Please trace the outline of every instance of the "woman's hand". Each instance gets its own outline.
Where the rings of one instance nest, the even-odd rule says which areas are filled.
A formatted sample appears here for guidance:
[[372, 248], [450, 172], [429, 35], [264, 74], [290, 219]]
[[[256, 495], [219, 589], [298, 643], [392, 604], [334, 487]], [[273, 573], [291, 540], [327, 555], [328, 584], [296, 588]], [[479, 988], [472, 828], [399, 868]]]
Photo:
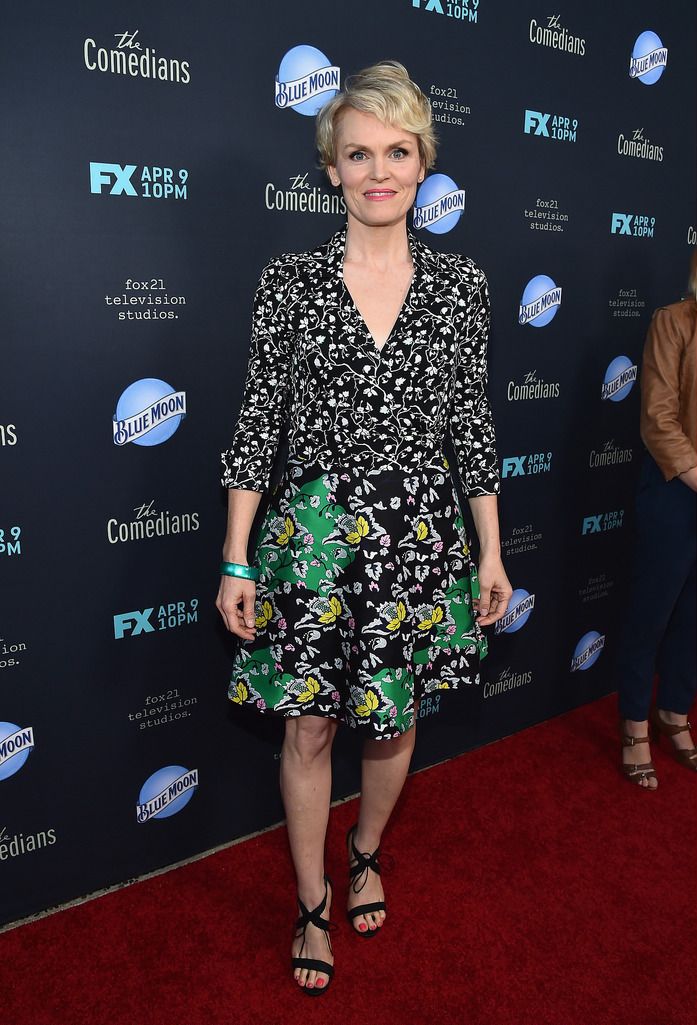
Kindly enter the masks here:
[[256, 637], [255, 616], [256, 582], [245, 578], [221, 575], [220, 587], [215, 604], [221, 614], [227, 629], [234, 634], [244, 640], [252, 640]]
[[505, 571], [499, 555], [483, 555], [480, 559], [478, 570], [480, 597], [473, 599], [473, 606], [478, 614], [477, 618], [480, 626], [488, 626], [500, 619], [506, 613], [512, 593], [512, 588]]

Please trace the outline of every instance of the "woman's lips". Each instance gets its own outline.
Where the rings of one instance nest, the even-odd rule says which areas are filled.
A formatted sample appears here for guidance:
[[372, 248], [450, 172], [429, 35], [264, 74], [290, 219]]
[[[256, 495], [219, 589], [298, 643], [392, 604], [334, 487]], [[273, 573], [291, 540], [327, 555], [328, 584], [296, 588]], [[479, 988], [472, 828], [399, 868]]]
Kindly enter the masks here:
[[392, 190], [372, 190], [364, 193], [366, 199], [376, 202], [384, 201], [390, 199], [397, 194]]

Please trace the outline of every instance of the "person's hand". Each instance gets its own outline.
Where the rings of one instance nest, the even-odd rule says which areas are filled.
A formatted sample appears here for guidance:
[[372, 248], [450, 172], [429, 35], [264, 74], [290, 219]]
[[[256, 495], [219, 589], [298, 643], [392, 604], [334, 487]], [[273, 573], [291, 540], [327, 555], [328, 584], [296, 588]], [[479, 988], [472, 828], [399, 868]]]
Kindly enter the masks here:
[[221, 578], [218, 595], [215, 603], [225, 623], [227, 629], [237, 636], [245, 640], [253, 640], [256, 635], [255, 614], [256, 582], [247, 578], [235, 577], [223, 574]]
[[684, 483], [694, 491], [697, 491], [697, 465], [683, 472], [678, 475], [681, 481]]
[[480, 594], [479, 598], [473, 599], [473, 606], [477, 613], [477, 619], [480, 626], [488, 626], [500, 619], [506, 613], [512, 593], [512, 588], [505, 571], [499, 555], [483, 555], [480, 560], [478, 568], [478, 574]]

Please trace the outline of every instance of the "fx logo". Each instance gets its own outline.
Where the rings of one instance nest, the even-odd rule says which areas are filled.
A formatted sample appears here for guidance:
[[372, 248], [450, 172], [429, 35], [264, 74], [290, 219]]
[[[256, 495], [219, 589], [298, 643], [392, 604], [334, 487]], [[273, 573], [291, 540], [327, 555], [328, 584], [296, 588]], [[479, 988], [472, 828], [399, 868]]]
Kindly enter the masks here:
[[117, 164], [107, 163], [90, 162], [90, 190], [92, 194], [101, 194], [104, 186], [110, 186], [109, 195], [116, 195], [125, 194], [131, 196], [137, 196], [137, 192], [131, 181], [132, 176], [136, 169], [136, 165], [127, 165], [123, 167]]
[[599, 532], [602, 530], [601, 525], [602, 514], [590, 516], [584, 518], [583, 523], [582, 534], [584, 535]]
[[142, 611], [134, 611], [116, 615], [113, 617], [114, 627], [114, 635], [116, 639], [122, 639], [128, 632], [132, 636], [136, 636], [141, 633], [154, 632], [155, 628], [151, 624], [149, 620], [154, 610], [152, 607]]
[[547, 137], [549, 137], [549, 130], [547, 126], [551, 115], [536, 111], [526, 109], [525, 116], [524, 133]]
[[625, 235], [632, 235], [631, 226], [632, 214], [617, 213], [613, 212], [612, 214], [611, 233], [615, 233]]
[[525, 462], [526, 456], [521, 456], [519, 457], [506, 457], [503, 461], [503, 477], [505, 478], [510, 476], [513, 477], [521, 475], [525, 475]]

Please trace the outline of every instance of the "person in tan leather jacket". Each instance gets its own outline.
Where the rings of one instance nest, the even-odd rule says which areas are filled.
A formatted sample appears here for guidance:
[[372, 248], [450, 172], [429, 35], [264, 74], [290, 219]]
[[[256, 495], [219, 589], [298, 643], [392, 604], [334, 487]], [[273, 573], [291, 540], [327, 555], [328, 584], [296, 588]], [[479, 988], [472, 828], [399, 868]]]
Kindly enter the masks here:
[[[659, 783], [651, 757], [648, 741], [664, 735], [680, 765], [697, 772], [697, 750], [693, 743], [688, 715], [697, 691], [697, 595], [696, 568], [697, 458], [697, 247], [692, 254], [687, 298], [655, 310], [646, 336], [641, 371], [641, 436], [645, 450], [636, 502], [635, 547], [628, 598], [615, 656], [623, 750], [622, 771], [629, 781], [654, 791]], [[651, 707], [654, 672], [659, 676], [656, 704]]]

